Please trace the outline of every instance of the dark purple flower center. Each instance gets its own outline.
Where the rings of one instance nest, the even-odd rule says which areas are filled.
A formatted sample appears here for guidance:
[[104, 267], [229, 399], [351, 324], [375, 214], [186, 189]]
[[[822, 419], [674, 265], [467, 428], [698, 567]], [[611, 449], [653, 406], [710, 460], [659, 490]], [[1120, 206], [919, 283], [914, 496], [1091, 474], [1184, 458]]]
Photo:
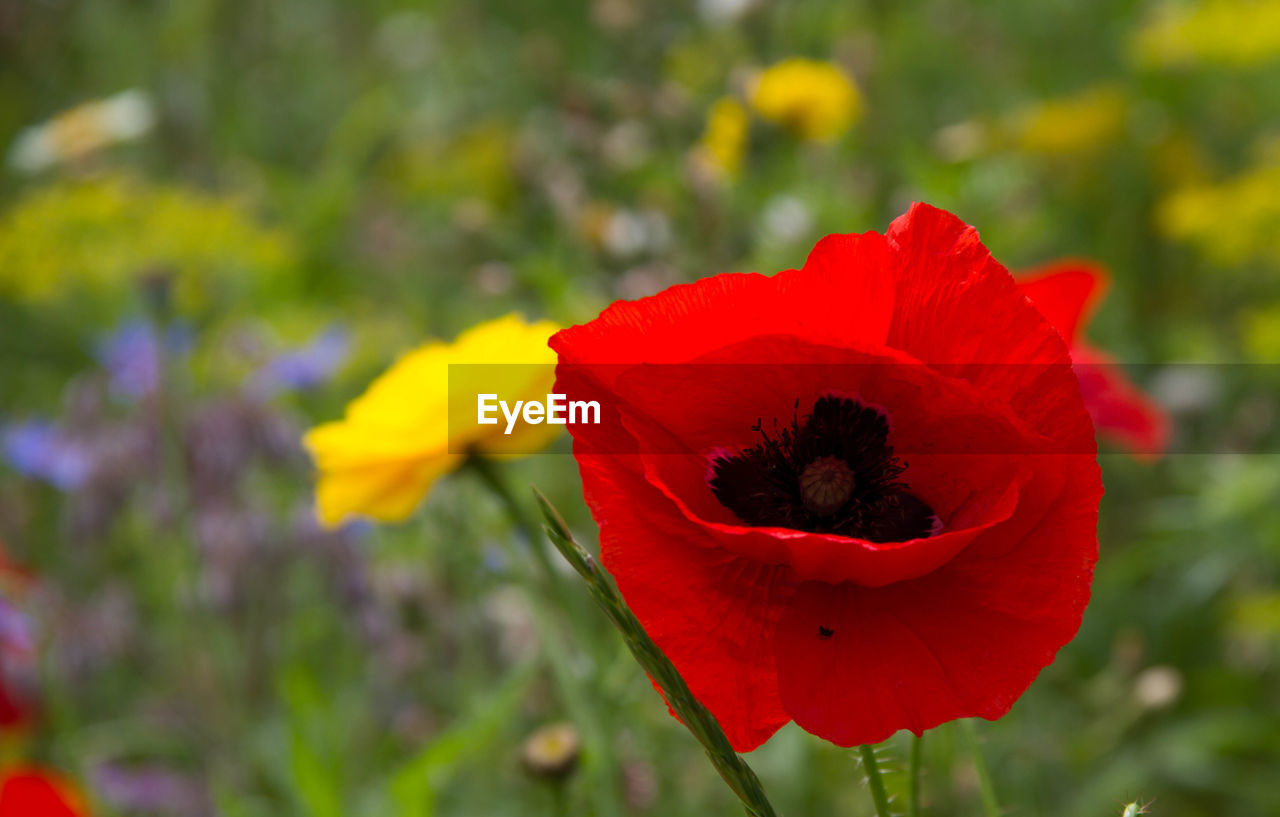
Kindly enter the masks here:
[[734, 454], [722, 453], [713, 458], [710, 488], [718, 500], [748, 526], [783, 527], [818, 533], [831, 533], [878, 542], [892, 542], [932, 536], [942, 525], [932, 508], [914, 495], [900, 478], [906, 468], [888, 443], [889, 423], [883, 412], [854, 399], [829, 395], [819, 398], [808, 415], [798, 416], [799, 400], [789, 425], [780, 428], [775, 418], [772, 436], [759, 421], [753, 428], [763, 437], [760, 443]]

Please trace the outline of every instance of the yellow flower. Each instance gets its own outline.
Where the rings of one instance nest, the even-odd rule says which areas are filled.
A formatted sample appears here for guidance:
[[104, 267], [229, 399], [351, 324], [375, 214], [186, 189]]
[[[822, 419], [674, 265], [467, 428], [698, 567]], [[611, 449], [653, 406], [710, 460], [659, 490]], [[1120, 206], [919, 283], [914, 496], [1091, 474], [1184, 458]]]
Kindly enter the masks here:
[[697, 158], [714, 172], [724, 177], [735, 177], [741, 166], [746, 146], [749, 125], [747, 112], [742, 104], [734, 98], [726, 96], [717, 100], [708, 111], [706, 126], [697, 150]]
[[259, 225], [240, 199], [173, 186], [158, 185], [115, 174], [86, 180], [61, 182], [31, 190], [0, 216], [0, 294], [31, 302], [48, 303], [81, 299], [118, 305], [132, 302], [139, 280], [159, 269], [173, 274], [176, 306], [186, 313], [245, 297], [278, 285], [282, 277], [295, 271], [296, 248], [287, 234]]
[[1017, 111], [1009, 118], [1008, 129], [1016, 146], [1025, 152], [1055, 156], [1090, 154], [1119, 138], [1124, 132], [1128, 110], [1128, 100], [1120, 89], [1109, 86], [1100, 86], [1069, 96], [1045, 100]]
[[[548, 320], [530, 324], [514, 314], [478, 325], [462, 333], [453, 343], [429, 342], [404, 355], [347, 408], [344, 419], [317, 426], [306, 434], [304, 442], [318, 468], [317, 504], [321, 522], [332, 527], [351, 514], [362, 514], [384, 521], [398, 521], [410, 516], [437, 478], [460, 466], [469, 450], [492, 456], [519, 456], [547, 445], [559, 429], [552, 425], [516, 424], [508, 436], [503, 425], [477, 425], [477, 392], [492, 392], [508, 403], [528, 399], [543, 400], [553, 385], [556, 356], [546, 341], [559, 327]], [[507, 364], [462, 366], [458, 364]]]
[[1219, 263], [1236, 264], [1257, 258], [1280, 261], [1280, 247], [1275, 238], [1280, 227], [1280, 200], [1274, 192], [1280, 188], [1280, 144], [1258, 164], [1222, 182], [1191, 184], [1174, 191], [1161, 201], [1156, 214], [1157, 225], [1165, 235], [1195, 244], [1210, 258]]
[[860, 93], [852, 79], [835, 64], [800, 58], [792, 58], [777, 63], [760, 74], [751, 91], [750, 105], [764, 118], [785, 127], [805, 140], [830, 143], [843, 134], [861, 113], [862, 101]]
[[1139, 60], [1147, 65], [1174, 65], [1200, 62], [1245, 67], [1263, 63], [1280, 56], [1280, 0], [1208, 0], [1194, 5], [1167, 5], [1135, 34], [1133, 48]]

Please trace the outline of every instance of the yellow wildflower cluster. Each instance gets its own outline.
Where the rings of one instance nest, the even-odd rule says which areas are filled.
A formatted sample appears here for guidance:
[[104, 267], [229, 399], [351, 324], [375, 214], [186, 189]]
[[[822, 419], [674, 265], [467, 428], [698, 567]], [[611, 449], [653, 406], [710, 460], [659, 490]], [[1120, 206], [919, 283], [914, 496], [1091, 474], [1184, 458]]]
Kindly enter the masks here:
[[735, 177], [741, 166], [747, 143], [749, 121], [746, 109], [736, 98], [725, 96], [717, 100], [709, 109], [706, 126], [698, 150], [698, 159], [718, 174], [729, 177]]
[[354, 513], [385, 521], [400, 521], [411, 514], [437, 479], [462, 464], [468, 451], [491, 456], [516, 455], [538, 449], [560, 431], [555, 425], [520, 425], [509, 435], [500, 425], [479, 425], [476, 420], [476, 392], [491, 391], [517, 399], [545, 397], [553, 385], [556, 356], [546, 343], [558, 327], [547, 320], [530, 324], [514, 314], [478, 325], [462, 333], [453, 343], [431, 341], [404, 355], [348, 406], [343, 420], [326, 423], [310, 431], [303, 440], [318, 470], [317, 507], [322, 523], [335, 526]]
[[756, 79], [750, 92], [750, 102], [754, 110], [765, 119], [788, 129], [801, 138], [817, 142], [832, 142], [846, 131], [862, 113], [862, 97], [852, 79], [839, 67], [832, 63], [800, 58], [791, 58], [780, 62], [763, 71]]
[[1098, 86], [1073, 95], [1040, 101], [1013, 113], [1007, 121], [1006, 130], [1013, 144], [1022, 151], [1049, 156], [1074, 156], [1091, 154], [1115, 141], [1123, 135], [1129, 108], [1128, 100], [1124, 92], [1114, 86]]
[[[853, 80], [836, 64], [800, 58], [791, 58], [780, 62], [758, 73], [748, 90], [748, 101], [752, 109], [762, 118], [784, 128], [800, 139], [820, 143], [830, 143], [841, 137], [862, 113], [862, 97]], [[748, 108], [734, 96], [722, 96], [709, 107], [703, 134], [692, 156], [699, 167], [722, 179], [735, 177], [739, 173], [746, 152], [750, 127]]]
[[238, 200], [114, 175], [79, 181], [63, 181], [31, 191], [0, 217], [0, 294], [32, 302], [49, 302], [87, 297], [106, 300], [128, 296], [141, 277], [160, 270], [173, 275], [175, 302], [180, 309], [191, 310], [206, 306], [219, 294], [232, 295], [252, 288], [265, 278], [275, 278], [294, 267], [295, 247], [285, 234], [257, 224]]
[[1206, 0], [1200, 3], [1167, 5], [1135, 34], [1133, 48], [1139, 61], [1145, 64], [1163, 66], [1200, 63], [1218, 64], [1233, 67], [1245, 67], [1263, 63], [1280, 57], [1280, 0]]
[[1165, 235], [1192, 243], [1214, 261], [1225, 264], [1234, 264], [1258, 258], [1280, 262], [1280, 243], [1275, 239], [1280, 232], [1280, 198], [1275, 194], [1280, 188], [1280, 149], [1276, 149], [1259, 164], [1229, 179], [1215, 183], [1192, 184], [1174, 191], [1161, 202], [1156, 215], [1158, 226]]

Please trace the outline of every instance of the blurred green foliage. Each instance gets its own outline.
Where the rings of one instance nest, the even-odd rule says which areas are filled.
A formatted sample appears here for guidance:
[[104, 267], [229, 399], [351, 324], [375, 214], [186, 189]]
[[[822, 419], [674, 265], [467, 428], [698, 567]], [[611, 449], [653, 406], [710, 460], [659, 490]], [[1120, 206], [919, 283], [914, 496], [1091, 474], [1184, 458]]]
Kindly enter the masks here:
[[[1177, 11], [1149, 2], [837, 2], [614, 0], [583, 2], [248, 0], [0, 0], [0, 147], [71, 106], [137, 87], [150, 97], [157, 119], [150, 132], [32, 174], [10, 165], [0, 183], [0, 421], [52, 414], [94, 445], [137, 437], [116, 477], [69, 494], [0, 470], [0, 540], [33, 574], [42, 716], [22, 750], [79, 778], [101, 815], [149, 813], [102, 784], [103, 767], [166, 771], [189, 785], [188, 801], [150, 813], [236, 817], [581, 813], [680, 815], [735, 813], [732, 798], [578, 587], [563, 602], [576, 623], [566, 664], [598, 708], [610, 752], [561, 784], [530, 778], [519, 766], [520, 742], [540, 724], [567, 717], [529, 623], [524, 564], [497, 544], [519, 536], [482, 484], [466, 473], [444, 480], [410, 524], [322, 533], [309, 525], [309, 470], [295, 442], [302, 427], [330, 417], [400, 350], [512, 310], [580, 322], [609, 302], [724, 270], [795, 268], [821, 234], [881, 229], [915, 198], [958, 212], [1014, 270], [1067, 254], [1100, 259], [1116, 278], [1091, 338], [1125, 362], [1271, 362], [1280, 354], [1275, 142], [1280, 70], [1276, 4], [1209, 1]], [[1280, 812], [1280, 457], [1272, 454], [1173, 454], [1151, 464], [1108, 453], [1096, 592], [1080, 634], [1001, 723], [978, 725], [1002, 803], [1014, 814], [1105, 816], [1140, 798], [1165, 817], [1249, 817]], [[833, 145], [808, 144], [754, 116], [735, 178], [706, 178], [690, 162], [716, 99], [745, 98], [752, 72], [792, 55], [835, 61], [858, 82], [862, 118]], [[1250, 366], [1208, 367], [1191, 383], [1141, 370], [1177, 413], [1177, 451], [1276, 451], [1277, 394], [1254, 389]], [[749, 758], [782, 814], [870, 814], [852, 756], [789, 727]], [[160, 397], [130, 404], [111, 397], [94, 357], [99, 338], [128, 317], [189, 328], [191, 350], [167, 358]], [[354, 358], [327, 387], [260, 398], [242, 384], [272, 354], [335, 321], [353, 333]], [[952, 724], [925, 738], [925, 815], [979, 814], [977, 783], [963, 734]], [[538, 483], [587, 541], [592, 538], [567, 445], [512, 467], [521, 481]], [[891, 792], [903, 797], [906, 741], [882, 747]]]

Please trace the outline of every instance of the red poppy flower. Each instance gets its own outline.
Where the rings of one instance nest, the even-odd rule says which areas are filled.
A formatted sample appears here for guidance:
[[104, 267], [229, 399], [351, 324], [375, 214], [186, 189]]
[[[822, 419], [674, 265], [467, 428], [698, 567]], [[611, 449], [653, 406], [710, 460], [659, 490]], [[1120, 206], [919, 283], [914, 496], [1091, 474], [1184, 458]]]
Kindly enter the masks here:
[[70, 785], [57, 775], [37, 768], [13, 768], [0, 775], [0, 817], [83, 817], [86, 813]]
[[13, 687], [14, 677], [31, 668], [31, 646], [26, 617], [13, 602], [24, 594], [30, 579], [29, 575], [9, 561], [5, 549], [4, 541], [0, 541], [0, 734], [13, 731], [20, 731], [30, 725], [34, 712], [27, 698]]
[[25, 705], [19, 702], [17, 696], [8, 689], [2, 673], [0, 673], [0, 734], [13, 731], [21, 731], [29, 722], [30, 715]]
[[980, 243], [977, 232], [946, 212], [917, 203], [884, 234], [832, 235], [817, 244], [803, 268], [773, 275], [724, 274], [609, 307], [596, 319], [551, 337], [559, 358], [556, 391], [602, 404], [600, 425], [569, 425], [589, 507], [600, 528], [602, 556], [636, 615], [741, 752], [756, 747], [788, 721], [842, 746], [879, 742], [903, 727], [917, 733], [958, 716], [1001, 717], [1079, 627], [1096, 559], [1096, 514], [1102, 491], [1093, 432], [1063, 340]]
[[1063, 260], [1029, 271], [1019, 277], [1018, 286], [1066, 340], [1077, 372], [1083, 398], [1099, 434], [1108, 437], [1142, 457], [1161, 455], [1166, 448], [1170, 432], [1170, 421], [1163, 409], [1134, 385], [1108, 355], [1092, 347], [1081, 338], [1082, 331], [1109, 286], [1108, 276], [1102, 268], [1088, 261]]

